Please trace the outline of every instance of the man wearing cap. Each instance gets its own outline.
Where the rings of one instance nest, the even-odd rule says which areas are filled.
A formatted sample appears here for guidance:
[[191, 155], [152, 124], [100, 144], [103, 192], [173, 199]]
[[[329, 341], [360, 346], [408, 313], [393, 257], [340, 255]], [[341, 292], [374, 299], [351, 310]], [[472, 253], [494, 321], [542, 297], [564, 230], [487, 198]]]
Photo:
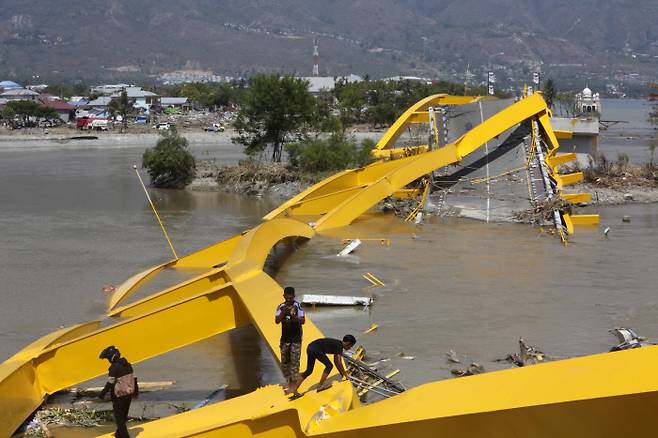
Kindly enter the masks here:
[[112, 402], [114, 418], [117, 426], [115, 436], [118, 438], [130, 438], [126, 425], [129, 410], [132, 398], [138, 396], [138, 388], [137, 379], [134, 375], [132, 366], [126, 359], [122, 357], [118, 349], [114, 346], [109, 346], [100, 353], [99, 359], [106, 359], [110, 362], [110, 366], [108, 370], [108, 381], [98, 397], [103, 399], [109, 390]]

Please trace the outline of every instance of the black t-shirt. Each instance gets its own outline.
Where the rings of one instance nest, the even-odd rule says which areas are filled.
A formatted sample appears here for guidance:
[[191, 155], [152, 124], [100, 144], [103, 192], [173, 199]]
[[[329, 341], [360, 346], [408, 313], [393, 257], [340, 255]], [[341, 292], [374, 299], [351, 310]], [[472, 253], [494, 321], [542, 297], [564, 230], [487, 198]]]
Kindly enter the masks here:
[[326, 354], [341, 354], [343, 351], [343, 345], [342, 341], [337, 339], [331, 338], [322, 338], [314, 341], [309, 345], [308, 349], [322, 352]]
[[[301, 322], [299, 320], [293, 321], [290, 315], [286, 311], [286, 316], [281, 320], [282, 330], [280, 341], [284, 343], [301, 343], [303, 331]], [[297, 314], [297, 318], [301, 318], [305, 316], [303, 308], [296, 300], [293, 305], [293, 312]], [[278, 316], [285, 310], [285, 303], [283, 303], [277, 307], [275, 315]]]

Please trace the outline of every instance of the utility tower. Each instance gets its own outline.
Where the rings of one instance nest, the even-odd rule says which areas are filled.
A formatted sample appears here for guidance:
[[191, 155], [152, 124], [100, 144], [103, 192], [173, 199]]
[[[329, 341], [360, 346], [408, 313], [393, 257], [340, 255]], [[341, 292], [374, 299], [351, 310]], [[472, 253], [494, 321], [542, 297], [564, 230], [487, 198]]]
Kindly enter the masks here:
[[314, 37], [313, 44], [314, 42], [313, 55], [313, 65], [312, 76], [319, 76], [319, 54], [318, 39]]

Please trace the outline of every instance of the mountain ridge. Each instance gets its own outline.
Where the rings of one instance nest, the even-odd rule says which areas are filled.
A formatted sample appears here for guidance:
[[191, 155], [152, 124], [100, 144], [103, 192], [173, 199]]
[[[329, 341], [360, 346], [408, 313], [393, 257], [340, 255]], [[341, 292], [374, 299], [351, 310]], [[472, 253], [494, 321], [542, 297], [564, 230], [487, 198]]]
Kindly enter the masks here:
[[9, 77], [58, 75], [84, 79], [105, 78], [129, 74], [146, 77], [182, 68], [191, 63], [220, 74], [237, 76], [269, 71], [310, 74], [313, 37], [320, 37], [320, 74], [335, 75], [358, 73], [376, 77], [406, 74], [433, 76], [455, 76], [468, 65], [515, 70], [567, 64], [601, 69], [608, 65], [634, 67], [640, 54], [647, 61], [636, 69], [654, 72], [658, 69], [658, 2], [646, 0], [584, 0], [580, 1], [482, 0], [377, 0], [281, 0], [275, 3], [258, 0], [142, 0], [138, 2], [124, 0], [92, 1], [68, 0], [65, 5], [47, 0], [4, 0], [0, 10], [0, 72]]

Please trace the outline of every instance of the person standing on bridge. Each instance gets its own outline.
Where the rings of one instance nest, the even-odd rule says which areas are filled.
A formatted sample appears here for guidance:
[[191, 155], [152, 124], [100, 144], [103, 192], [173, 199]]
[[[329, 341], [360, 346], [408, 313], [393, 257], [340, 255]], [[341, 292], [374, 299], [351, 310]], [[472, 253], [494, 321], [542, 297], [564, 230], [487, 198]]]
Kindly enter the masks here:
[[297, 381], [299, 372], [301, 348], [302, 336], [302, 326], [305, 322], [305, 314], [303, 308], [300, 303], [295, 300], [295, 289], [290, 286], [284, 288], [284, 302], [279, 305], [275, 312], [275, 324], [281, 324], [282, 331], [280, 341], [281, 364], [287, 387], [291, 386]]
[[132, 366], [126, 359], [121, 357], [119, 350], [114, 346], [109, 346], [100, 353], [99, 359], [106, 359], [110, 362], [110, 366], [108, 370], [108, 380], [105, 386], [99, 395], [102, 400], [109, 391], [112, 401], [114, 418], [117, 428], [115, 433], [115, 437], [120, 438], [130, 438], [126, 424], [132, 398], [138, 396], [138, 388], [137, 379], [134, 375]]

